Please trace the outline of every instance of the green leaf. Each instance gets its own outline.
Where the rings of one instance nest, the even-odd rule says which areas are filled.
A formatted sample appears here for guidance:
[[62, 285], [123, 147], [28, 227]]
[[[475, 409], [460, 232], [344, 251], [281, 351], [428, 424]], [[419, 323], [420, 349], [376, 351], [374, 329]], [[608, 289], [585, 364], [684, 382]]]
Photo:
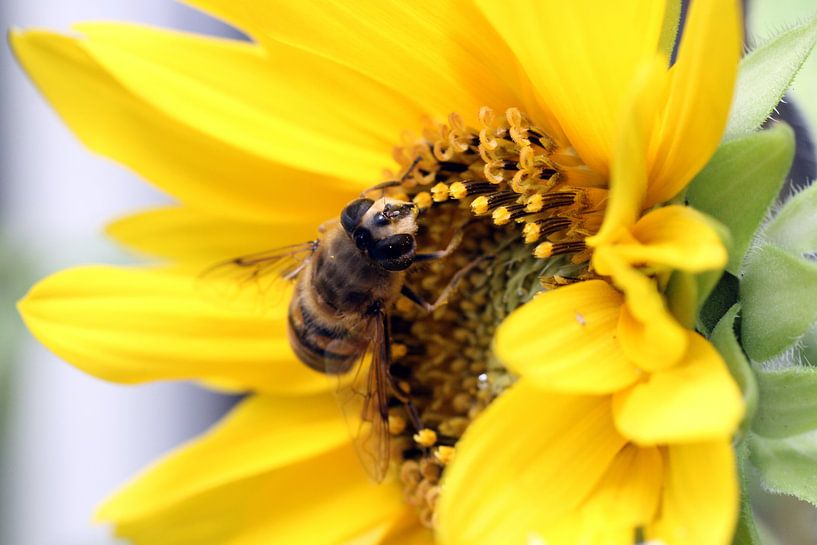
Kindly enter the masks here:
[[762, 545], [755, 525], [754, 514], [749, 493], [749, 481], [747, 470], [748, 444], [744, 441], [737, 446], [736, 451], [739, 475], [741, 483], [741, 505], [740, 514], [732, 545]]
[[771, 204], [775, 199], [793, 160], [794, 152], [794, 134], [790, 127], [779, 122], [769, 129], [722, 144], [705, 168], [697, 175], [690, 185], [687, 194], [688, 202], [697, 209], [711, 216], [726, 226], [731, 234], [731, 247], [729, 251], [729, 262], [726, 269], [733, 274], [738, 275], [745, 252]]
[[793, 436], [809, 431], [817, 430], [817, 368], [798, 366], [780, 370], [757, 370], [756, 376], [759, 399], [758, 409], [752, 427], [754, 432], [765, 437], [778, 438]]
[[817, 320], [817, 265], [777, 247], [766, 244], [748, 257], [740, 290], [740, 298], [743, 306], [741, 340], [743, 346], [750, 358], [756, 361], [764, 361], [779, 354], [796, 343]]
[[774, 493], [791, 495], [817, 506], [817, 437], [814, 432], [793, 437], [782, 439], [766, 438], [753, 434], [749, 437], [750, 460], [761, 472], [763, 487]]
[[763, 234], [766, 240], [790, 251], [796, 254], [800, 254], [817, 251], [817, 183], [799, 192], [788, 200], [774, 218], [765, 228]]
[[763, 124], [780, 101], [799, 70], [808, 57], [817, 42], [817, 19], [812, 19], [781, 34], [774, 39], [758, 47], [743, 58], [740, 65], [732, 106], [724, 137], [725, 141], [753, 132]]
[[735, 321], [740, 309], [740, 304], [734, 304], [726, 313], [713, 330], [710, 339], [726, 362], [732, 375], [742, 391], [746, 409], [746, 413], [742, 427], [745, 432], [751, 423], [758, 405], [758, 389], [753, 371], [738, 342], [735, 333]]

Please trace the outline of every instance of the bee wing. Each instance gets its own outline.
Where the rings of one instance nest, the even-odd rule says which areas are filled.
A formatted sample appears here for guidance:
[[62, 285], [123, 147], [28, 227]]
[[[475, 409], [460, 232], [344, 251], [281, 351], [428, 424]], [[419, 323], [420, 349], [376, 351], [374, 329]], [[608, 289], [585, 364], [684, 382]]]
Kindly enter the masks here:
[[289, 282], [297, 277], [317, 248], [319, 242], [315, 240], [238, 257], [213, 265], [200, 274], [197, 283], [199, 289], [207, 298], [235, 309], [260, 313], [280, 303], [287, 290]]
[[369, 326], [370, 342], [368, 350], [347, 374], [340, 376], [337, 391], [337, 398], [351, 433], [358, 456], [365, 470], [374, 481], [381, 482], [385, 477], [390, 465], [390, 435], [388, 421], [388, 408], [390, 380], [388, 373], [390, 361], [387, 329], [388, 325], [386, 316], [377, 316]]

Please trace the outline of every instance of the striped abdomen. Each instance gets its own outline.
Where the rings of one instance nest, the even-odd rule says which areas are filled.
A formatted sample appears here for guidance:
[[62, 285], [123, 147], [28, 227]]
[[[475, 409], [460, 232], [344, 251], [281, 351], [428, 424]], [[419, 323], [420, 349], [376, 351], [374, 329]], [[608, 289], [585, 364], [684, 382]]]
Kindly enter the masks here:
[[[289, 308], [289, 341], [297, 357], [304, 363], [316, 371], [333, 374], [344, 373], [365, 353], [368, 343], [367, 336], [360, 334], [367, 328], [359, 327], [360, 332], [355, 334], [335, 320], [326, 320], [323, 311], [315, 308], [311, 296], [303, 293], [302, 282], [299, 282]], [[360, 326], [366, 326], [365, 322]]]

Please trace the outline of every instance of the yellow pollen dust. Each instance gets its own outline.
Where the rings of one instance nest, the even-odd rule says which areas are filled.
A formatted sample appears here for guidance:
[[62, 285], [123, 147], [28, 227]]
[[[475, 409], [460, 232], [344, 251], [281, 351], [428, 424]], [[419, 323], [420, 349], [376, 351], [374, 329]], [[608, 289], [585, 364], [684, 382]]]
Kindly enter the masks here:
[[419, 445], [423, 447], [430, 447], [437, 443], [437, 436], [436, 431], [426, 428], [420, 430], [415, 434], [413, 436], [414, 441]]
[[454, 458], [456, 451], [455, 447], [445, 446], [444, 445], [438, 447], [435, 452], [435, 456], [438, 461], [447, 466]]
[[405, 419], [398, 415], [390, 414], [388, 418], [388, 423], [389, 431], [391, 435], [398, 435], [402, 433], [406, 428], [407, 424]]

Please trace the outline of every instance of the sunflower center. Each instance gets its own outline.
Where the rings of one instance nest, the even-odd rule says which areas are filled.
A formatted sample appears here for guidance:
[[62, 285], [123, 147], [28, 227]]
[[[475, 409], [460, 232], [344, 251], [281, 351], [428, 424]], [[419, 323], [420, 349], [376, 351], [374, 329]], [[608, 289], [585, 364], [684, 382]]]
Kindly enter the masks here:
[[500, 120], [487, 107], [480, 110], [480, 129], [467, 127], [456, 113], [451, 115], [447, 124], [429, 125], [419, 139], [408, 138], [394, 153], [399, 164], [412, 173], [395, 192], [420, 207], [418, 245], [424, 252], [443, 248], [460, 233], [463, 240], [452, 255], [416, 268], [406, 277], [409, 287], [430, 302], [448, 287], [455, 286], [446, 303], [428, 315], [406, 299], [399, 300], [392, 312], [392, 374], [416, 410], [424, 429], [418, 431], [409, 425], [403, 404], [395, 399], [390, 415], [394, 459], [401, 461], [400, 476], [407, 501], [416, 507], [422, 523], [432, 527], [440, 478], [446, 464], [455, 456], [456, 444], [472, 420], [515, 380], [493, 355], [490, 348], [495, 328], [509, 313], [543, 289], [587, 277], [589, 254], [583, 238], [596, 232], [602, 220], [607, 181], [586, 167], [569, 147], [560, 144], [532, 124], [516, 109], [509, 109]]

